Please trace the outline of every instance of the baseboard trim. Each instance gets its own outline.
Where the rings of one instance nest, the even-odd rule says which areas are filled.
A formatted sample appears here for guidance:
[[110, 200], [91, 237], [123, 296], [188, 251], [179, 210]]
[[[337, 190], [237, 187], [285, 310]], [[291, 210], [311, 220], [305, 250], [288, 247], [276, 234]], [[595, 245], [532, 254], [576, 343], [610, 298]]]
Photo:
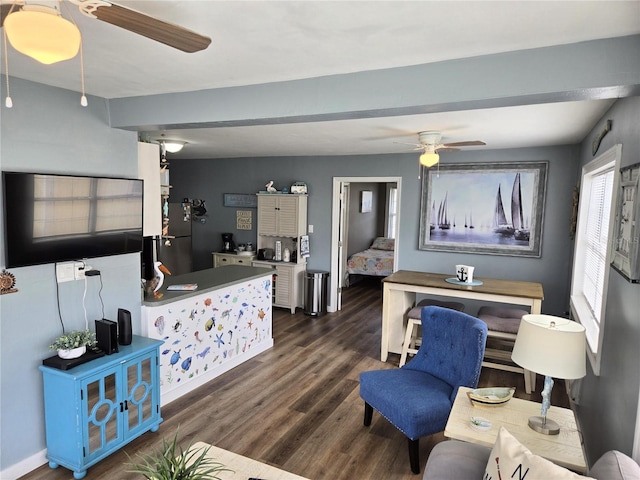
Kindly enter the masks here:
[[43, 465], [48, 463], [48, 459], [46, 457], [46, 448], [41, 451], [15, 464], [4, 470], [0, 471], [0, 479], [12, 480], [21, 477]]

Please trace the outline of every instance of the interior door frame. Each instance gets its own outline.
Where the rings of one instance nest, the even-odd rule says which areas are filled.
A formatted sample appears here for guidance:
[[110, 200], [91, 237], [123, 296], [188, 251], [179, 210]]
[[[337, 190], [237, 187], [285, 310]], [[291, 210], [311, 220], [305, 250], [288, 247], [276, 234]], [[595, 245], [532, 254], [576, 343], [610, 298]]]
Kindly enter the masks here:
[[[327, 308], [327, 312], [335, 312], [338, 307], [339, 281], [338, 277], [339, 265], [338, 243], [339, 239], [340, 213], [340, 192], [342, 183], [396, 183], [397, 187], [397, 198], [398, 206], [396, 236], [395, 244], [399, 246], [401, 211], [402, 185], [402, 176], [396, 176], [370, 177], [365, 176], [361, 177], [333, 177], [332, 212], [331, 255], [331, 273], [329, 279], [329, 300]], [[398, 247], [394, 251], [394, 271], [397, 270], [398, 260]]]

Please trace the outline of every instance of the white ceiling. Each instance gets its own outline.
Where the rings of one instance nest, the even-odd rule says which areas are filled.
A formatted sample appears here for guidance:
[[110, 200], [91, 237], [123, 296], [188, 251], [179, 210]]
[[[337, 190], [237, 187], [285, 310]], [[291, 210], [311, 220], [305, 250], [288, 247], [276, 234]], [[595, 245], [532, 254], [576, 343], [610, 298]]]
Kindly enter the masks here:
[[[242, 1], [191, 0], [129, 1], [114, 2], [188, 28], [212, 38], [212, 44], [203, 52], [186, 54], [114, 26], [81, 16], [74, 6], [64, 1], [63, 15], [72, 14], [82, 33], [87, 93], [106, 98], [114, 98], [249, 85], [411, 65], [640, 33], [640, 1], [311, 1]], [[584, 101], [417, 115], [293, 124], [166, 131], [166, 136], [190, 142], [178, 158], [216, 158], [249, 156], [320, 155], [410, 152], [411, 148], [396, 141], [416, 142], [418, 130], [442, 129], [445, 141], [484, 140], [489, 148], [502, 148], [579, 143], [607, 109], [613, 100]], [[8, 59], [10, 75], [79, 92], [79, 63], [76, 59], [49, 66], [42, 65], [9, 49]]]

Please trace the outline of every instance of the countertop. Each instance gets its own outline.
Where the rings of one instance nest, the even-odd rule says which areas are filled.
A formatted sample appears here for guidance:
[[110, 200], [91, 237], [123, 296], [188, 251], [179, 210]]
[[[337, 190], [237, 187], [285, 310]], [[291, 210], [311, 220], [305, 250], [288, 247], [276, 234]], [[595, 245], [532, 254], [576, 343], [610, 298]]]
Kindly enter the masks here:
[[[229, 265], [219, 268], [214, 268], [173, 276], [166, 275], [164, 281], [163, 285], [159, 291], [164, 295], [158, 299], [154, 298], [146, 299], [142, 302], [142, 305], [151, 307], [160, 306], [207, 292], [265, 276], [273, 274], [272, 268], [251, 267], [236, 265]], [[197, 290], [189, 291], [167, 291], [167, 287], [171, 285], [184, 284], [195, 284], [199, 285]]]

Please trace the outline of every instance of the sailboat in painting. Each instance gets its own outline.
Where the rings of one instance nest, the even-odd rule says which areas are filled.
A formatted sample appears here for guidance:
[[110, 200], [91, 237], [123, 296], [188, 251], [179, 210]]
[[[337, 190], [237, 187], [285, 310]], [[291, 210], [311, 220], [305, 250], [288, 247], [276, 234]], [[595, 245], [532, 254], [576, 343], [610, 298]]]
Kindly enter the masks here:
[[450, 229], [450, 222], [449, 224], [447, 209], [448, 209], [447, 202], [447, 194], [445, 194], [444, 200], [440, 204], [438, 211], [438, 227], [443, 230], [447, 230]]
[[514, 229], [513, 225], [508, 223], [505, 213], [502, 201], [501, 192], [501, 186], [499, 185], [497, 194], [495, 207], [494, 212], [494, 232], [501, 234], [504, 236], [512, 236], [514, 233]]
[[431, 209], [430, 224], [430, 230], [434, 230], [435, 228], [436, 220], [435, 205], [435, 201], [433, 201]]
[[512, 193], [511, 205], [512, 223], [514, 230], [514, 239], [519, 240], [528, 241], [530, 237], [530, 231], [525, 226], [522, 207], [522, 201], [520, 177], [520, 173], [517, 173], [514, 182]]

